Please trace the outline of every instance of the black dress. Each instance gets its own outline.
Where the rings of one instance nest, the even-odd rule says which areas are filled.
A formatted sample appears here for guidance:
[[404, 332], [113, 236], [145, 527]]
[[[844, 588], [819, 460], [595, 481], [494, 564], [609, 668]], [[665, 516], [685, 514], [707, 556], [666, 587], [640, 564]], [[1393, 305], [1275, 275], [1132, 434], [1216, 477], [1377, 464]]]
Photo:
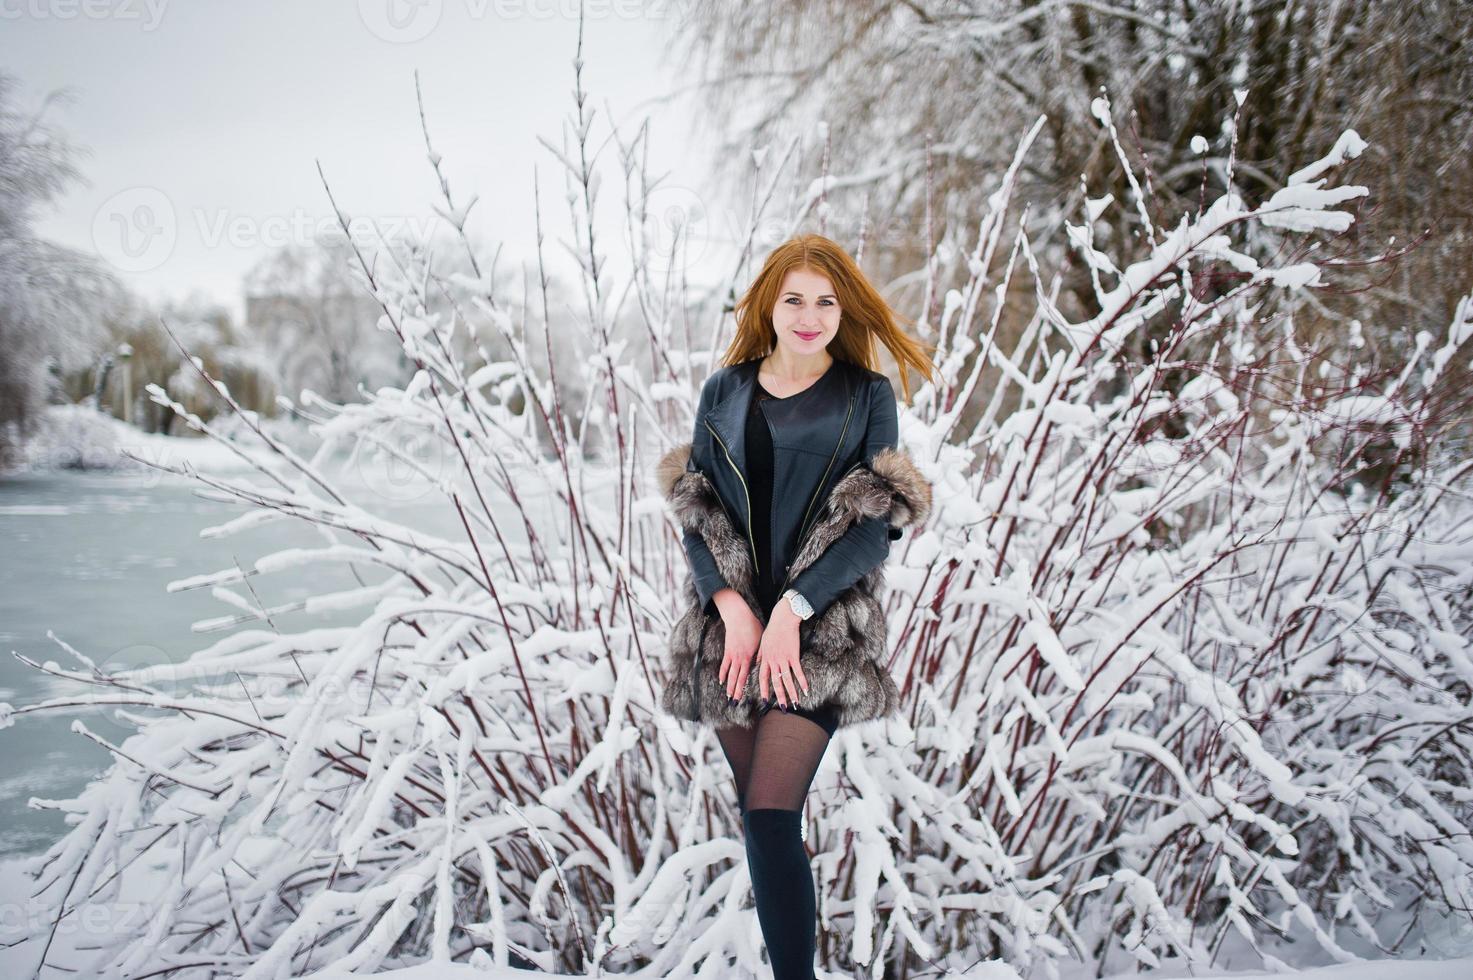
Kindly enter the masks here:
[[[769, 618], [780, 596], [783, 576], [778, 576], [771, 560], [771, 512], [774, 469], [772, 433], [760, 402], [767, 400], [784, 400], [768, 392], [758, 379], [745, 425], [745, 444], [750, 480], [752, 530], [757, 553], [758, 573], [754, 586], [765, 617]], [[792, 713], [813, 720], [832, 736], [837, 727], [837, 708], [830, 703], [812, 709], [801, 707], [792, 709]]]

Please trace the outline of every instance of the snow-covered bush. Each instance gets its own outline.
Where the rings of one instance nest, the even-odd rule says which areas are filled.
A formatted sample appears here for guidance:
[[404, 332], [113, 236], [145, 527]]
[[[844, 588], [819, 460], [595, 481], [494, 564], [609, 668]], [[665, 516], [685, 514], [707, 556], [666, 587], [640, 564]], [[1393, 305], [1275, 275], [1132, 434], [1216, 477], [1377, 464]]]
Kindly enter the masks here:
[[[1026, 135], [930, 332], [944, 384], [923, 389], [902, 415], [902, 440], [936, 479], [936, 518], [890, 557], [892, 667], [907, 705], [902, 720], [838, 733], [811, 799], [806, 839], [816, 855], [824, 962], [868, 977], [1000, 958], [1026, 976], [1057, 976], [1062, 963], [1209, 962], [1236, 937], [1272, 964], [1290, 939], [1338, 960], [1398, 947], [1425, 907], [1469, 907], [1473, 867], [1467, 723], [1473, 663], [1468, 641], [1473, 552], [1466, 463], [1441, 443], [1438, 374], [1473, 332], [1473, 300], [1387, 379], [1325, 358], [1295, 333], [1292, 302], [1334, 269], [1273, 262], [1276, 246], [1346, 229], [1363, 188], [1326, 183], [1364, 145], [1353, 132], [1255, 208], [1229, 188], [1199, 212], [1156, 225], [1146, 193], [1128, 205], [1092, 199], [1068, 239], [1097, 282], [1098, 313], [1083, 323], [1064, 318], [1025, 233], [1003, 240], [1015, 175], [1038, 129]], [[282, 519], [309, 522], [323, 541], [173, 586], [212, 589], [244, 628], [174, 665], [104, 672], [75, 650], [76, 666], [37, 665], [96, 690], [8, 710], [3, 716], [110, 705], [138, 725], [109, 772], [62, 808], [73, 827], [38, 863], [37, 894], [63, 919], [148, 875], [147, 910], [68, 963], [82, 974], [278, 977], [456, 959], [566, 972], [725, 977], [763, 967], [734, 798], [715, 742], [656, 715], [662, 648], [686, 564], [651, 475], [653, 459], [688, 434], [694, 395], [712, 354], [687, 343], [690, 302], [649, 262], [637, 145], [619, 146], [630, 215], [632, 281], [611, 283], [588, 215], [598, 196], [581, 87], [564, 162], [587, 301], [544, 325], [548, 336], [589, 345], [580, 379], [535, 370], [523, 330], [484, 281], [439, 278], [425, 256], [359, 271], [417, 373], [360, 405], [296, 404], [322, 439], [307, 456], [260, 432], [232, 444], [258, 466], [254, 479], [197, 475], [200, 483], [247, 506], [219, 535]], [[282, 632], [261, 593], [275, 571], [310, 564], [347, 568], [356, 585], [307, 599], [306, 609], [363, 610], [356, 626]], [[447, 519], [437, 531], [405, 523], [380, 485], [345, 487], [323, 464], [342, 447], [394, 460], [405, 483], [437, 495]], [[1154, 247], [1148, 260], [1120, 269], [1091, 243], [1091, 222], [1108, 206], [1133, 206]], [[1010, 283], [1032, 275], [1037, 313], [1016, 350], [991, 343]], [[636, 366], [611, 325], [632, 296], [653, 356]], [[512, 354], [471, 368], [449, 352], [489, 329]], [[569, 424], [568, 384], [592, 393], [580, 430]], [[466, 208], [442, 179], [443, 215], [463, 229]], [[1126, 339], [1149, 329], [1151, 360], [1132, 364]], [[458, 297], [448, 315], [430, 314], [429, 291]], [[963, 428], [963, 407], [982, 403], [980, 420]]]
[[119, 450], [119, 426], [115, 420], [88, 405], [53, 405], [45, 407], [35, 425], [32, 434], [22, 447], [19, 469], [47, 470], [60, 469], [107, 469], [135, 467], [139, 465]]

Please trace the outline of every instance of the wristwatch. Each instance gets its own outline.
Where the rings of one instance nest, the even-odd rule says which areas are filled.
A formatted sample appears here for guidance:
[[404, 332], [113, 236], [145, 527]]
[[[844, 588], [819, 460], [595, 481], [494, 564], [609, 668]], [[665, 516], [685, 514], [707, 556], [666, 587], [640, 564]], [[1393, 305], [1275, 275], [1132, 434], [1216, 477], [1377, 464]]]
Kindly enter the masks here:
[[795, 589], [789, 587], [780, 598], [788, 601], [790, 607], [800, 620], [806, 620], [812, 616], [814, 611], [811, 605], [805, 597]]

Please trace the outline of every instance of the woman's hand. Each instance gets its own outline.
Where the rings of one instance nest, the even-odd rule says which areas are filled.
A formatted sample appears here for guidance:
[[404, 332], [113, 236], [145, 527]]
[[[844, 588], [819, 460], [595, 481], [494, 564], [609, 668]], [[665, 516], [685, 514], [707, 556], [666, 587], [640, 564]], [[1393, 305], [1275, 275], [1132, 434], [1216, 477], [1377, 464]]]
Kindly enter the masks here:
[[800, 694], [805, 695], [809, 692], [809, 685], [800, 665], [800, 643], [799, 626], [801, 621], [786, 602], [778, 602], [762, 635], [758, 657], [759, 689], [761, 699], [769, 700], [769, 690], [775, 696], [771, 698], [785, 710], [795, 706]]
[[731, 700], [739, 702], [745, 689], [753, 657], [761, 641], [763, 629], [760, 621], [739, 593], [729, 587], [717, 591], [713, 596], [721, 615], [724, 626], [724, 653], [718, 676]]

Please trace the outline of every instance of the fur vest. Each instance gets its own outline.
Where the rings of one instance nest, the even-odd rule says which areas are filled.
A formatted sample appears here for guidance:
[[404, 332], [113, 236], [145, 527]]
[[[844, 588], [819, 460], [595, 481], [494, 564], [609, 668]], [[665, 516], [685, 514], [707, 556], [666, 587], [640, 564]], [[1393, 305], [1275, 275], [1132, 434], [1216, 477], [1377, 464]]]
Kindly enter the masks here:
[[[796, 702], [809, 710], [833, 701], [840, 727], [897, 714], [900, 693], [887, 668], [887, 631], [880, 600], [884, 586], [883, 563], [869, 570], [827, 607], [799, 624], [800, 665], [811, 689]], [[717, 613], [705, 614], [689, 572], [682, 592], [684, 610], [672, 628], [668, 646], [667, 683], [660, 697], [660, 709], [674, 717], [704, 725], [751, 727], [758, 715], [759, 681], [755, 657], [741, 702], [731, 706], [718, 674], [724, 655], [724, 623]], [[891, 527], [921, 526], [931, 510], [932, 488], [904, 450], [886, 448], [875, 455], [868, 466], [857, 466], [835, 484], [791, 567], [795, 576], [810, 564], [851, 525], [863, 517], [886, 517]], [[742, 532], [732, 524], [711, 482], [698, 470], [686, 470], [692, 445], [685, 443], [664, 454], [657, 465], [657, 482], [680, 527], [701, 534], [726, 582], [742, 596], [760, 620], [764, 619], [754, 590], [752, 558]]]

